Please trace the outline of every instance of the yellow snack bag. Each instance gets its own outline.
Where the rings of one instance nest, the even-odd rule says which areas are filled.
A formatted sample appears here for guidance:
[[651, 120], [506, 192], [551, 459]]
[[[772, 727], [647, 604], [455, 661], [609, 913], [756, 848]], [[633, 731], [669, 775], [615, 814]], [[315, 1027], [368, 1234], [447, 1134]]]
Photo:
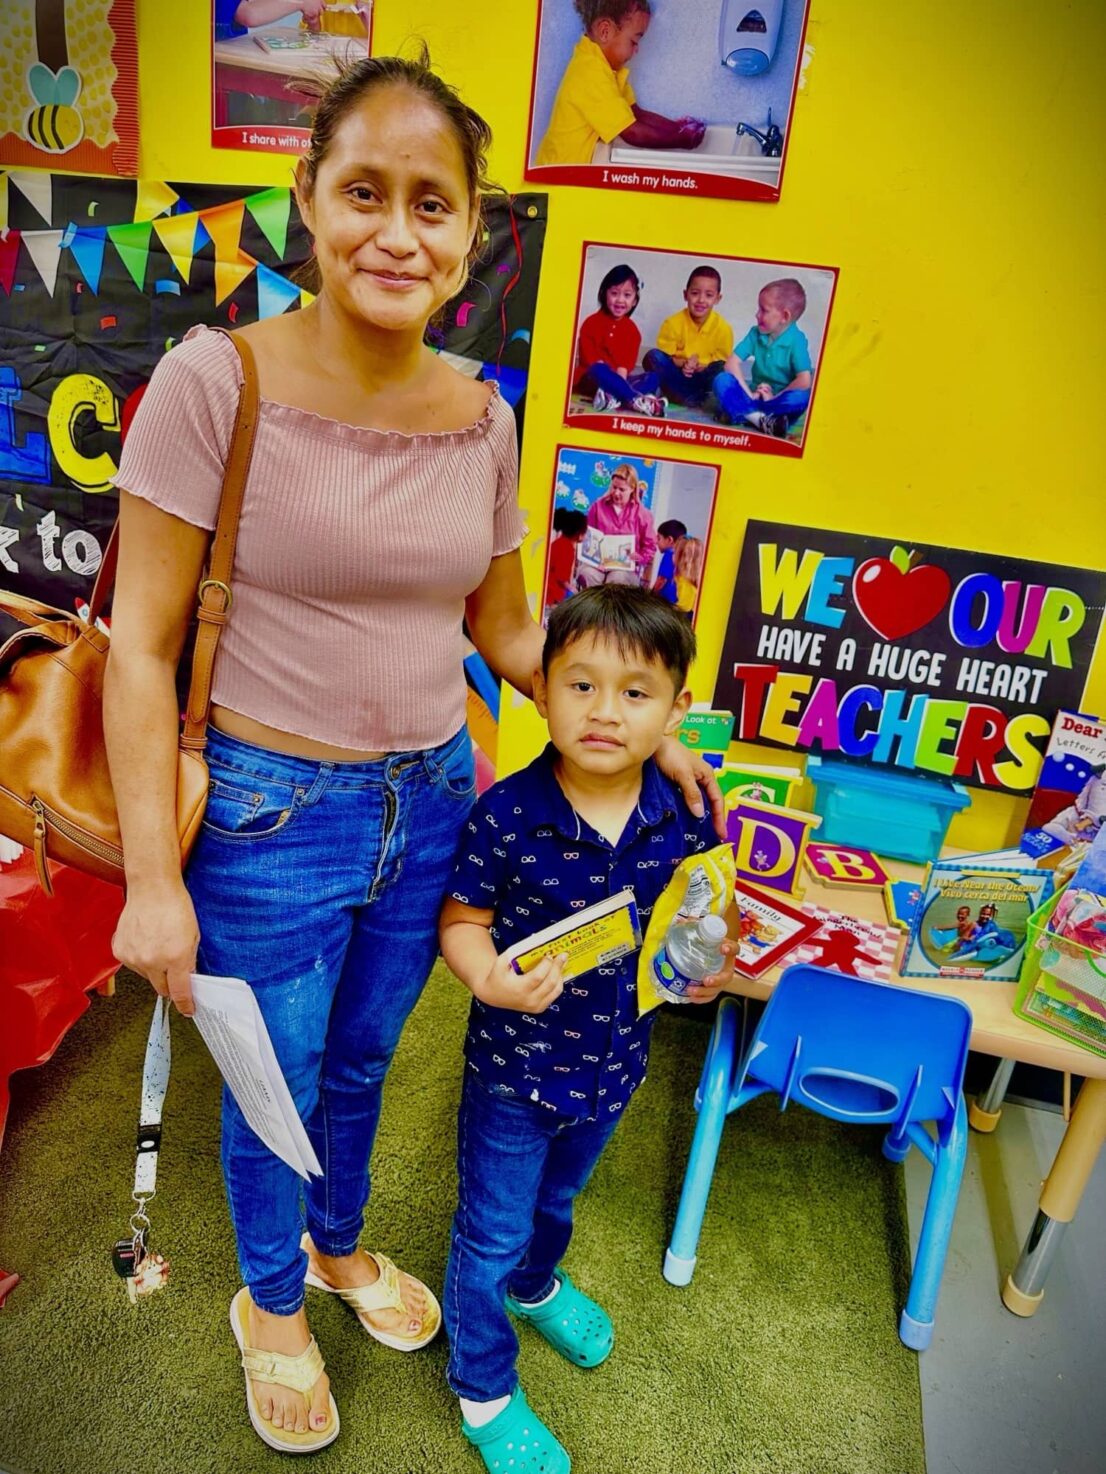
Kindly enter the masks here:
[[692, 921], [711, 914], [724, 918], [733, 900], [736, 875], [733, 847], [728, 843], [686, 858], [681, 862], [653, 909], [639, 958], [637, 981], [639, 1016], [643, 1016], [660, 1003], [666, 996], [660, 991], [654, 970], [654, 962], [664, 946], [668, 931], [673, 922]]

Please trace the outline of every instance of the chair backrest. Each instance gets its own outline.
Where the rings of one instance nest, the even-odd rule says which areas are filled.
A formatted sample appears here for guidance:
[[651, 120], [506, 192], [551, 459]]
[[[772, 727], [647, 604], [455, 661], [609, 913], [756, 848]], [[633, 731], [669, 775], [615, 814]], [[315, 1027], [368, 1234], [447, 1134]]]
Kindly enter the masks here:
[[786, 969], [775, 986], [746, 1054], [744, 1069], [735, 1091], [757, 1082], [780, 1095], [782, 1110], [791, 1099], [821, 1114], [846, 1122], [888, 1123], [901, 1129], [910, 1123], [935, 1121], [942, 1141], [951, 1125], [963, 1079], [972, 1024], [970, 1009], [959, 1000], [846, 975], [831, 969], [799, 964]]

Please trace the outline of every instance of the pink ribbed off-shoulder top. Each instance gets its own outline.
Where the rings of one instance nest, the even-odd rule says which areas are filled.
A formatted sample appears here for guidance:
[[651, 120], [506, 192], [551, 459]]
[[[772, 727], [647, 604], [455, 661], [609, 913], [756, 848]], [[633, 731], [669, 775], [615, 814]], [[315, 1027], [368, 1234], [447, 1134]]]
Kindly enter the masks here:
[[[481, 584], [492, 558], [517, 548], [526, 532], [517, 500], [517, 440], [513, 414], [494, 388], [483, 418], [462, 430], [410, 435], [349, 425], [264, 398], [240, 522], [233, 577], [233, 609], [218, 646], [212, 701], [274, 728], [334, 745], [369, 751], [423, 750], [448, 740], [466, 719], [462, 621], [465, 597]], [[237, 353], [224, 335], [196, 327], [160, 361], [128, 432], [115, 485], [199, 527], [213, 529], [242, 380]]]

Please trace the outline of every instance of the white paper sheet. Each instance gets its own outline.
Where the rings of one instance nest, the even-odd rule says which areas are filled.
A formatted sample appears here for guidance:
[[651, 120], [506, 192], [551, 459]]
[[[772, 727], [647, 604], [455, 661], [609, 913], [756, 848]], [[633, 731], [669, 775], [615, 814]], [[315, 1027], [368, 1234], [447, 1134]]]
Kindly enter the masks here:
[[195, 1008], [194, 1021], [252, 1131], [280, 1158], [303, 1178], [322, 1174], [322, 1168], [301, 1121], [276, 1058], [262, 1014], [252, 991], [243, 979], [194, 974], [191, 978]]

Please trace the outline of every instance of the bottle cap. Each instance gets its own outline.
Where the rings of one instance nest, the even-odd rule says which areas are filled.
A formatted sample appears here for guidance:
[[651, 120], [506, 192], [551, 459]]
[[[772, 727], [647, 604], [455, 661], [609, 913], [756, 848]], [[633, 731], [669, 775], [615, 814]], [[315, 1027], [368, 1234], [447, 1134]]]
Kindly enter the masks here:
[[698, 921], [698, 935], [705, 941], [715, 944], [722, 942], [727, 936], [727, 928], [725, 919], [712, 913], [706, 915]]

